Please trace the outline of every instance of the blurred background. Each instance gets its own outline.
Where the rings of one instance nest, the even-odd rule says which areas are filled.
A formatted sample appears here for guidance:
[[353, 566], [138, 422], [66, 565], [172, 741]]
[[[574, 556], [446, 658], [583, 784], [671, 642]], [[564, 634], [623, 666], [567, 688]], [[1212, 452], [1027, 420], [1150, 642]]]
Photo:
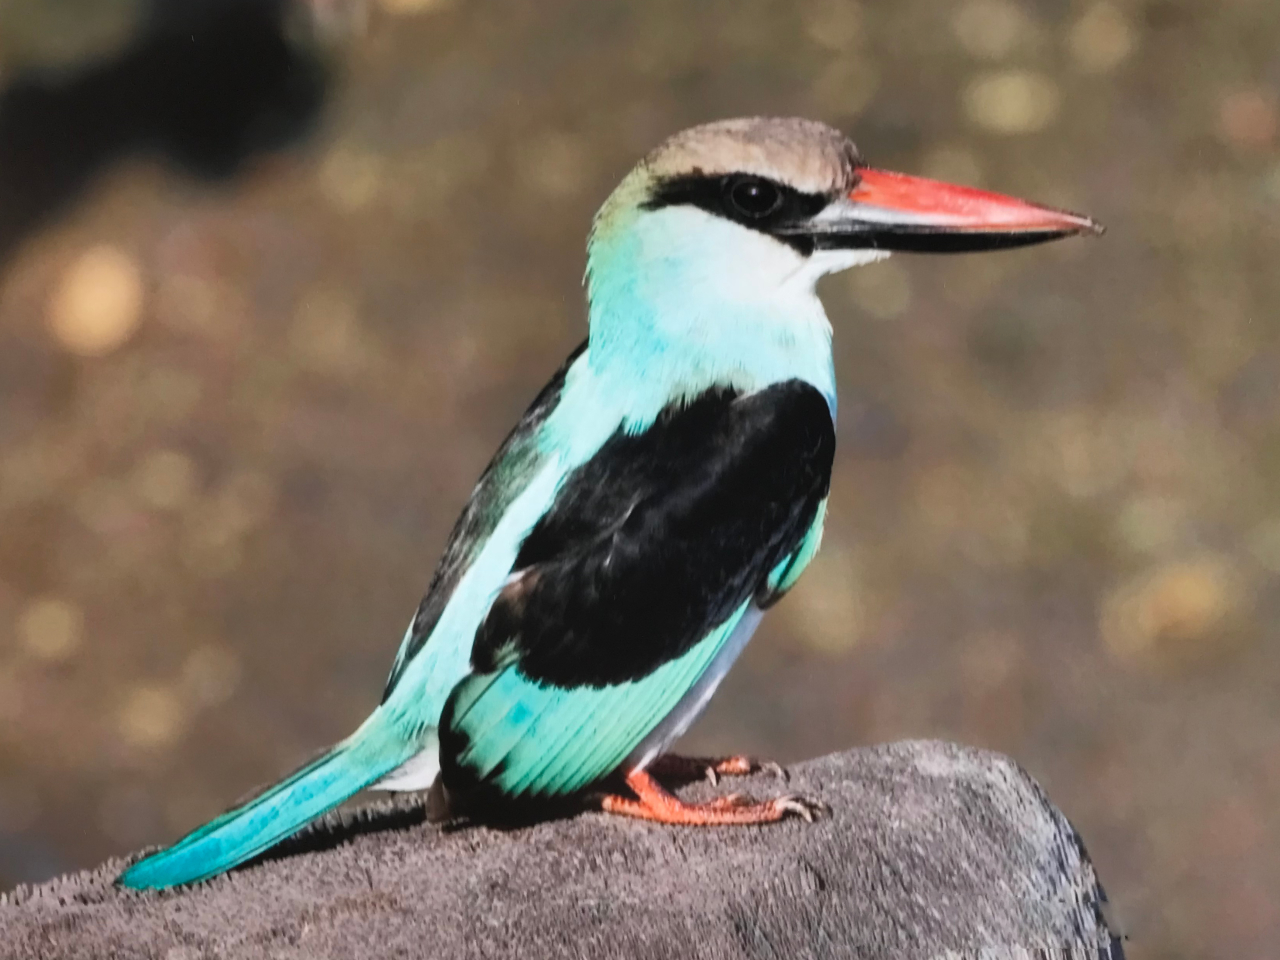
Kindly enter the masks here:
[[874, 164], [974, 184], [1088, 212], [1110, 226], [1106, 238], [968, 258], [899, 257], [825, 282], [843, 398], [825, 551], [770, 619], [685, 745], [692, 751], [748, 751], [785, 760], [902, 737], [943, 737], [1006, 751], [1027, 767], [1082, 830], [1138, 958], [1275, 957], [1280, 939], [1280, 5], [1270, 0], [973, 0], [953, 3], [749, 0], [297, 0], [10, 0], [0, 6], [0, 885], [37, 880], [182, 833], [352, 729], [377, 702], [397, 644], [473, 482], [525, 405], [584, 333], [583, 242], [592, 212], [636, 159], [672, 131], [708, 119], [751, 113], [800, 114], [842, 126]]

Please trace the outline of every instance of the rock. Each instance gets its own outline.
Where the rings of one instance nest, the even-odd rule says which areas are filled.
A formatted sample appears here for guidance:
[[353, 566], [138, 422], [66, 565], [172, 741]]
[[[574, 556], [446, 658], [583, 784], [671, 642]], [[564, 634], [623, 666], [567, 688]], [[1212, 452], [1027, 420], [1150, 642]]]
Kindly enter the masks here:
[[[670, 828], [592, 813], [515, 830], [425, 824], [421, 806], [407, 797], [328, 817], [264, 861], [186, 890], [140, 894], [112, 887], [123, 859], [0, 898], [0, 958], [162, 958], [497, 957], [892, 958], [1122, 958], [1121, 943], [1104, 916], [1106, 899], [1076, 832], [1024, 771], [1000, 755], [935, 742], [907, 742], [835, 755], [796, 766], [788, 789], [822, 797], [833, 814], [811, 825], [797, 820], [760, 828]], [[759, 796], [782, 789], [777, 780], [759, 776], [744, 786]], [[714, 788], [700, 783], [687, 792], [700, 797]]]

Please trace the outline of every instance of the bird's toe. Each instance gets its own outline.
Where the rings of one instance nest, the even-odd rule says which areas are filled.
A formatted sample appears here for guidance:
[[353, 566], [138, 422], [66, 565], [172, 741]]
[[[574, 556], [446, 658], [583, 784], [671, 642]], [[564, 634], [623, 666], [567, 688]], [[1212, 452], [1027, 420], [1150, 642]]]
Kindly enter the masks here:
[[792, 815], [800, 817], [808, 823], [813, 823], [816, 819], [830, 814], [830, 807], [823, 802], [814, 798], [797, 795], [786, 795], [774, 799], [771, 804], [777, 810], [781, 817]]

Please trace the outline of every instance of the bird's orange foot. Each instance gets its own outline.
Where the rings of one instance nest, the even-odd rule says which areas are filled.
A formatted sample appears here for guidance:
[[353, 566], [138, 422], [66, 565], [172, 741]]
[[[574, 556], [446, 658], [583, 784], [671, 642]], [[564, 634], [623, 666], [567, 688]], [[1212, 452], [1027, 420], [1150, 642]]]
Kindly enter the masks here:
[[795, 795], [780, 796], [764, 802], [754, 802], [738, 794], [734, 794], [703, 803], [686, 803], [665, 789], [645, 770], [633, 770], [626, 775], [626, 783], [636, 796], [631, 798], [610, 794], [601, 798], [601, 808], [607, 812], [668, 824], [699, 825], [743, 825], [776, 822], [790, 815], [798, 816], [810, 823], [829, 809], [819, 801]]
[[705, 779], [713, 785], [718, 784], [720, 776], [744, 776], [759, 772], [769, 773], [786, 783], [790, 777], [782, 766], [772, 761], [763, 761], [743, 755], [737, 755], [719, 758], [707, 757], [689, 757], [673, 754], [662, 754], [653, 760], [646, 769], [652, 775], [682, 783]]

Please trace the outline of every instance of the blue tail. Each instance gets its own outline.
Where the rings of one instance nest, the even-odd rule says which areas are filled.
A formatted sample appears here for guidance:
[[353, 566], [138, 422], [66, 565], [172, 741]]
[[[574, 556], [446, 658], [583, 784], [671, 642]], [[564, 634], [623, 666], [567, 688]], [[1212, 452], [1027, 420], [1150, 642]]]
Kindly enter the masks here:
[[199, 881], [223, 872], [259, 854], [341, 802], [391, 772], [415, 754], [418, 747], [398, 737], [376, 712], [358, 731], [325, 754], [251, 800], [209, 822], [166, 849], [145, 858], [126, 869], [115, 882], [133, 889], [162, 888]]

